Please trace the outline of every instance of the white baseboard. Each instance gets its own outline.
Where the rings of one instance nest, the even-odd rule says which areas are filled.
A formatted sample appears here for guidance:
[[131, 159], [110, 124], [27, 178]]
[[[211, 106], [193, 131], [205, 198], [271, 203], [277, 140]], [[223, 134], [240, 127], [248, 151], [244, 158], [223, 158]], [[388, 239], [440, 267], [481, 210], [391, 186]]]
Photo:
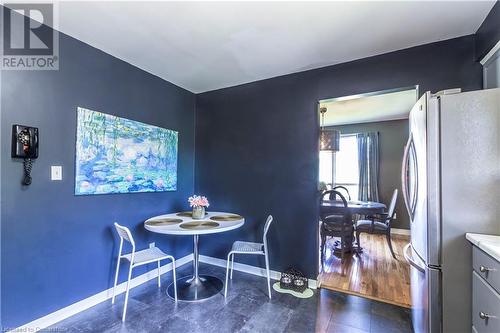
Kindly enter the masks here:
[[411, 234], [410, 230], [406, 229], [391, 228], [391, 234], [398, 235], [405, 235], [409, 236]]
[[[262, 277], [267, 277], [266, 270], [263, 268], [245, 264], [239, 263], [235, 261], [234, 264], [234, 270], [235, 270]], [[212, 257], [203, 255], [200, 255], [199, 258], [200, 262], [206, 263], [226, 269], [227, 265], [227, 260]], [[279, 280], [281, 276], [281, 273], [270, 269], [270, 275], [271, 279], [275, 280]], [[317, 281], [309, 278], [308, 282], [310, 289], [317, 289]]]
[[[7, 333], [26, 332], [35, 332], [53, 325], [61, 321], [89, 308], [112, 298], [113, 287], [103, 291], [42, 317], [10, 331]], [[235, 262], [234, 269], [243, 272], [263, 277], [267, 277], [265, 269], [258, 267]], [[157, 270], [156, 268], [134, 278], [130, 282], [131, 289], [157, 277]], [[201, 262], [220, 267], [226, 268], [226, 260], [202, 255], [199, 256], [200, 263]], [[193, 261], [193, 254], [190, 254], [176, 260], [176, 268]], [[162, 275], [172, 270], [172, 264], [171, 263], [161, 266], [160, 271]], [[116, 296], [126, 291], [126, 282], [117, 285]], [[282, 273], [276, 271], [270, 270], [270, 279], [279, 280]], [[309, 286], [312, 290], [317, 288], [317, 281], [309, 278]]]
[[[37, 331], [48, 327], [54, 324], [100, 303], [112, 298], [113, 287], [82, 300], [28, 323], [8, 332], [37, 332]], [[156, 278], [158, 273], [156, 268], [130, 280], [130, 286], [131, 289], [148, 281]], [[190, 254], [177, 260], [176, 261], [176, 268], [192, 261], [193, 259], [193, 254]], [[116, 286], [116, 296], [126, 291], [126, 281]], [[164, 274], [172, 270], [172, 263], [169, 263], [160, 267], [160, 274]]]

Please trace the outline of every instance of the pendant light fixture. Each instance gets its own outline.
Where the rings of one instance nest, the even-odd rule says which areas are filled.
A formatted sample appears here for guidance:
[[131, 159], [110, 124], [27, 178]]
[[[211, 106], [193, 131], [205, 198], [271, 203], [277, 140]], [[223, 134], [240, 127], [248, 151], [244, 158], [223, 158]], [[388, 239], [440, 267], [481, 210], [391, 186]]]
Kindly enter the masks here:
[[324, 116], [327, 111], [327, 107], [320, 107], [321, 120], [320, 135], [320, 151], [330, 151], [335, 152], [339, 151], [340, 131], [333, 129], [325, 128], [324, 123]]

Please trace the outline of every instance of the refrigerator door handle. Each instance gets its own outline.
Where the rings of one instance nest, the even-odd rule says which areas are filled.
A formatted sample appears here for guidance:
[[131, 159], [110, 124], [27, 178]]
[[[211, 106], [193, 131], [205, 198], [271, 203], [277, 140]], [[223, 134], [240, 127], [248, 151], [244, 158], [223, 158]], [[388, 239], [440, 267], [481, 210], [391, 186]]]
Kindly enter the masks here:
[[411, 243], [409, 243], [404, 247], [403, 251], [404, 257], [405, 259], [408, 263], [419, 271], [423, 273], [425, 273], [425, 267], [420, 266], [412, 257], [412, 256], [409, 252], [411, 245]]
[[412, 139], [412, 135], [410, 133], [410, 136], [405, 147], [403, 157], [402, 166], [401, 170], [402, 170], [401, 178], [402, 184], [402, 191], [404, 202], [410, 217], [412, 216], [412, 214], [408, 196], [408, 166], [409, 162], [408, 160], [409, 156], [409, 152]]

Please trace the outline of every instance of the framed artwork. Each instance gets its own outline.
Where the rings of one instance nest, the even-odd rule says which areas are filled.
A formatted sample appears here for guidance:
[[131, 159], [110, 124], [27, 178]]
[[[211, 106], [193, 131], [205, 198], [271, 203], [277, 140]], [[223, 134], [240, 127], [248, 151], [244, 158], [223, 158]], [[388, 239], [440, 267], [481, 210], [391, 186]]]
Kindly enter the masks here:
[[176, 190], [177, 178], [178, 132], [115, 116], [78, 107], [77, 116], [75, 195], [84, 195], [118, 193], [159, 192]]

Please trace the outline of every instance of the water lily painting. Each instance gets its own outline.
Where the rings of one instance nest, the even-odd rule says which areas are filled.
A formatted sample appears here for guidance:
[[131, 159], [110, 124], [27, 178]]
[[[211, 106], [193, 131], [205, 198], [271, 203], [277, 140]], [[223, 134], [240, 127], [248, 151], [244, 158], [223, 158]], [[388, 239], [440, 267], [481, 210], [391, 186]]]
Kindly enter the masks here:
[[177, 183], [178, 132], [111, 115], [82, 108], [78, 108], [77, 113], [76, 164], [75, 195], [122, 193], [175, 191]]

